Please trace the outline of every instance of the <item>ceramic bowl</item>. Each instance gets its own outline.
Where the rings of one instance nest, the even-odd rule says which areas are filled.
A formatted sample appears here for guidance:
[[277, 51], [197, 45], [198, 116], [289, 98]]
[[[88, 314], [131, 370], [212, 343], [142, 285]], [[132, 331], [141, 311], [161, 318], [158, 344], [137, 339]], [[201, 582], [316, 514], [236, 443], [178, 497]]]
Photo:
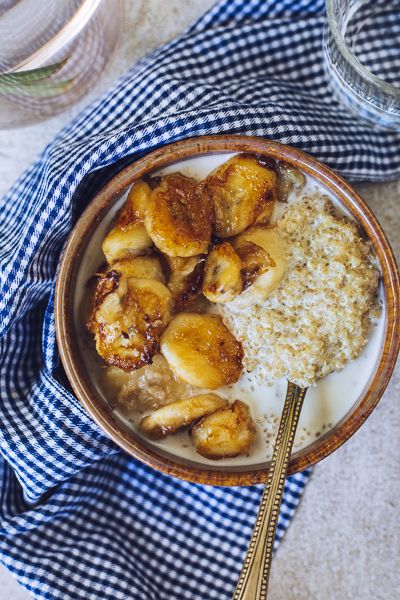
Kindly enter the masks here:
[[[391, 375], [399, 349], [399, 276], [392, 250], [379, 223], [368, 207], [346, 181], [320, 162], [297, 149], [264, 139], [241, 136], [208, 136], [177, 142], [156, 150], [134, 162], [119, 173], [99, 192], [79, 219], [68, 240], [58, 272], [55, 299], [55, 319], [58, 345], [65, 372], [77, 397], [99, 427], [125, 451], [141, 461], [165, 473], [198, 483], [221, 485], [248, 485], [265, 481], [268, 469], [267, 451], [259, 444], [255, 452], [249, 457], [218, 461], [210, 461], [199, 456], [185, 444], [178, 446], [174, 437], [167, 443], [154, 443], [142, 437], [136, 428], [112, 410], [87, 357], [93, 350], [86, 348], [82, 337], [86, 335], [79, 311], [79, 305], [87, 281], [104, 260], [101, 251], [101, 241], [115, 214], [124, 201], [129, 187], [139, 178], [148, 173], [178, 170], [201, 178], [207, 175], [216, 165], [225, 161], [230, 154], [239, 152], [254, 153], [289, 162], [300, 169], [320, 185], [332, 198], [339, 209], [357, 220], [372, 244], [382, 272], [381, 297], [383, 310], [378, 330], [374, 334], [374, 351], [366, 361], [350, 365], [347, 373], [348, 381], [353, 378], [353, 391], [346, 394], [344, 374], [332, 374], [313, 391], [308, 392], [302, 415], [304, 431], [322, 411], [326, 411], [324, 428], [296, 446], [289, 465], [289, 474], [302, 470], [327, 456], [343, 444], [363, 423], [381, 398]], [[283, 403], [284, 387], [273, 407], [277, 416]]]

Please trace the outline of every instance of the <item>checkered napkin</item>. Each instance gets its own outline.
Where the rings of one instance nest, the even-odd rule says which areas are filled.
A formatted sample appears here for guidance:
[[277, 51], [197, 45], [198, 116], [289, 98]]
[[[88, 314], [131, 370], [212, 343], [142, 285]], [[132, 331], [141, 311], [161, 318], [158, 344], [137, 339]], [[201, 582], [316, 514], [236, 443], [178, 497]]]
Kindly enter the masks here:
[[[55, 337], [53, 314], [54, 280], [63, 245], [76, 220], [98, 189], [127, 163], [168, 142], [205, 134], [234, 133], [264, 136], [305, 149], [352, 179], [381, 180], [400, 176], [400, 138], [394, 134], [376, 132], [347, 113], [333, 99], [323, 67], [322, 48], [323, 0], [223, 0], [180, 37], [139, 62], [102, 98], [81, 114], [46, 148], [39, 159], [15, 185], [1, 205], [0, 224], [1, 289], [0, 293], [1, 487], [1, 560], [38, 599], [225, 600], [231, 596], [249, 539], [261, 493], [261, 486], [226, 489], [185, 483], [157, 473], [123, 454], [92, 422], [73, 395], [61, 367]], [[287, 479], [277, 536], [279, 542], [295, 510], [309, 473], [305, 472]]]

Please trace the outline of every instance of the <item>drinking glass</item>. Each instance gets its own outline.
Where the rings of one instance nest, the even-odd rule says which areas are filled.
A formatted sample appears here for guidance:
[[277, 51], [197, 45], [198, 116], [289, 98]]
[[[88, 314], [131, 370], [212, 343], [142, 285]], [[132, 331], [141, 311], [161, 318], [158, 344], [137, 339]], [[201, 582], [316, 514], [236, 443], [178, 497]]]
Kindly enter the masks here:
[[377, 127], [395, 130], [400, 130], [400, 0], [326, 0], [327, 17], [324, 38], [324, 49], [327, 68], [332, 86], [338, 99], [351, 110]]
[[61, 111], [79, 99], [95, 85], [114, 52], [120, 34], [122, 19], [122, 0], [0, 0], [0, 127], [5, 128], [33, 122], [50, 116]]

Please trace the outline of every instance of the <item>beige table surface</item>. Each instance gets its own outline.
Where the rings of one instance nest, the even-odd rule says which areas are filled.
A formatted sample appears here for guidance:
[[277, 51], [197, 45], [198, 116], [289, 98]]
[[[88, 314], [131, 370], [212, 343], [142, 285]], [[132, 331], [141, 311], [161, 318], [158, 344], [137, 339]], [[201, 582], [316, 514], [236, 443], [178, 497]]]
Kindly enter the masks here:
[[[400, 597], [400, 370], [399, 365], [380, 404], [360, 431], [343, 447], [316, 467], [298, 511], [274, 560], [270, 588], [270, 600], [394, 600]], [[122, 44], [111, 67], [91, 97], [104, 90], [137, 59], [149, 50], [176, 35], [213, 4], [213, 0], [126, 0], [126, 16]], [[88, 98], [69, 111], [46, 122], [20, 130], [0, 131], [0, 195], [2, 195], [60, 129], [87, 102]], [[358, 189], [378, 216], [388, 235], [398, 256], [400, 249], [400, 181], [388, 184], [358, 185]], [[0, 600], [22, 600], [30, 597], [4, 568], [0, 568]]]

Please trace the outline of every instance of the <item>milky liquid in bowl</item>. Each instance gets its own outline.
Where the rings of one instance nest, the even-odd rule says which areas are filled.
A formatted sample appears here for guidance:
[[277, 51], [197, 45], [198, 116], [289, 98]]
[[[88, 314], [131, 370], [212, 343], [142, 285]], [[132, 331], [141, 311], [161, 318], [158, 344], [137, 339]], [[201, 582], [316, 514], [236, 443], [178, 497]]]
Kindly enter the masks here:
[[[340, 372], [330, 374], [308, 390], [304, 403], [294, 443], [294, 451], [305, 448], [338, 423], [357, 402], [374, 372], [383, 348], [386, 316], [383, 287], [381, 284], [379, 290], [382, 309], [378, 322], [371, 327], [368, 342], [357, 359], [348, 363]], [[240, 380], [227, 388], [218, 388], [217, 393], [231, 400], [240, 399], [249, 405], [258, 430], [257, 440], [249, 455], [223, 460], [221, 466], [238, 466], [263, 464], [272, 454], [272, 450], [285, 395], [287, 382], [283, 379], [260, 386], [254, 374], [243, 373]], [[100, 360], [95, 353], [94, 345], [85, 330], [80, 309], [87, 282], [104, 261], [101, 249], [101, 243], [116, 213], [126, 201], [128, 189], [114, 205], [99, 224], [84, 253], [76, 282], [74, 302], [74, 323], [80, 351], [93, 385], [104, 402], [108, 403], [106, 395], [99, 383]], [[180, 172], [197, 179], [203, 179], [215, 168], [230, 158], [231, 153], [205, 155], [172, 164], [156, 173]], [[192, 445], [187, 431], [168, 437], [160, 442], [152, 442], [145, 438], [147, 443], [170, 454], [203, 464], [212, 465], [217, 463], [198, 455]], [[307, 195], [319, 190], [330, 198], [339, 212], [352, 216], [326, 187], [307, 175], [307, 186], [301, 193]], [[141, 417], [129, 419], [116, 409], [115, 414], [127, 427], [131, 427], [140, 435], [137, 424]], [[279, 209], [284, 210], [286, 205], [280, 205]], [[292, 195], [288, 202], [295, 200]]]

